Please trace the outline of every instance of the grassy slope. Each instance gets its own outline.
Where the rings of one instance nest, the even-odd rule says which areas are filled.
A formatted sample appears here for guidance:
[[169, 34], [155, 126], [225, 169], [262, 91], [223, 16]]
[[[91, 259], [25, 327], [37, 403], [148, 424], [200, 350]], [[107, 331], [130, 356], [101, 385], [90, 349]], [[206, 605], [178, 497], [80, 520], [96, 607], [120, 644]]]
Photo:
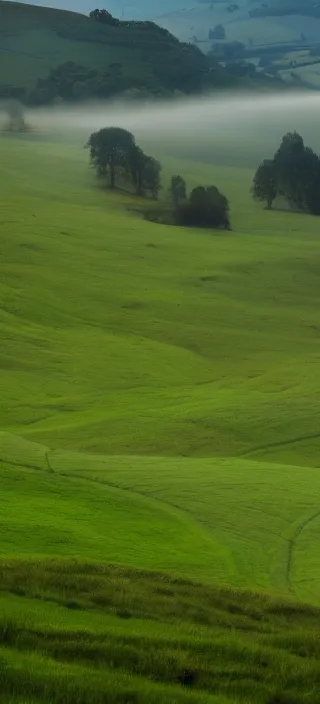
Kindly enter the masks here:
[[4, 190], [8, 193], [1, 212], [4, 223], [2, 249], [6, 265], [2, 280], [3, 311], [2, 381], [6, 403], [1, 416], [2, 427], [58, 447], [99, 452], [164, 454], [269, 456], [299, 464], [318, 463], [318, 422], [320, 407], [315, 389], [318, 373], [318, 220], [282, 212], [268, 214], [250, 202], [249, 189], [252, 171], [180, 163], [191, 186], [191, 171], [195, 180], [217, 181], [231, 199], [234, 231], [229, 235], [187, 232], [151, 225], [124, 211], [121, 196], [108, 196], [94, 186], [93, 175], [86, 166], [87, 154], [81, 149], [36, 142], [1, 142]]
[[36, 561], [26, 563], [9, 560], [0, 565], [0, 579], [5, 591], [5, 613], [0, 609], [1, 672], [0, 672], [2, 702], [31, 701], [91, 704], [116, 703], [234, 704], [238, 702], [294, 702], [298, 704], [319, 704], [319, 642], [318, 611], [304, 608], [300, 609], [270, 601], [257, 596], [210, 589], [181, 580], [171, 580], [161, 575], [84, 563], [52, 561], [48, 566]]
[[[174, 165], [191, 181], [216, 182], [232, 199], [234, 232], [227, 235], [172, 229], [144, 222], [125, 210], [131, 198], [100, 191], [86, 165], [87, 153], [76, 147], [26, 140], [0, 140], [0, 180], [3, 197], [1, 232], [3, 270], [1, 281], [1, 432], [0, 441], [2, 568], [0, 579], [4, 612], [0, 625], [2, 675], [1, 688], [5, 702], [102, 702], [211, 702], [236, 701], [317, 703], [319, 675], [313, 610], [291, 610], [264, 598], [170, 580], [167, 573], [215, 585], [223, 583], [318, 603], [320, 566], [317, 544], [319, 537], [318, 465], [317, 330], [318, 288], [317, 284], [318, 220], [279, 212], [265, 214], [249, 197], [250, 171], [183, 162]], [[103, 568], [108, 562], [161, 571], [159, 577], [132, 571]], [[190, 671], [196, 674], [191, 690], [181, 687], [181, 677]], [[64, 561], [46, 563], [52, 555]]]
[[290, 80], [292, 77], [292, 73], [296, 75], [302, 79], [306, 84], [315, 88], [319, 90], [320, 84], [320, 62], [311, 65], [301, 66], [293, 70], [284, 70], [280, 72], [282, 77], [285, 80]]
[[[71, 61], [102, 72], [107, 71], [109, 65], [115, 62], [123, 64], [123, 75], [131, 79], [139, 78], [148, 84], [159, 85], [154, 73], [156, 55], [152, 56], [149, 42], [148, 59], [143, 54], [144, 45], [149, 36], [147, 32], [125, 27], [118, 28], [110, 27], [92, 21], [82, 15], [65, 11], [0, 0], [0, 40], [1, 84], [33, 88], [38, 78], [47, 77], [49, 70], [67, 61]], [[150, 34], [156, 53], [157, 41], [163, 41], [162, 33]], [[59, 36], [60, 30], [72, 32], [75, 36]], [[89, 40], [84, 42], [83, 35]]]

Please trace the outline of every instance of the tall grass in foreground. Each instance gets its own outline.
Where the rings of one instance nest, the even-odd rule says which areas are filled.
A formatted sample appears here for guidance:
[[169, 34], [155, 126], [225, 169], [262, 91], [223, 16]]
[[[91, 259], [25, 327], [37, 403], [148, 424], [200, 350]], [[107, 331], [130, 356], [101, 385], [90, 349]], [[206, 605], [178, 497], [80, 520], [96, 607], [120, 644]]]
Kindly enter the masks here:
[[172, 579], [164, 575], [96, 564], [54, 560], [8, 560], [0, 562], [0, 578], [2, 613], [0, 617], [0, 683], [3, 701], [50, 702], [65, 704], [141, 703], [182, 702], [255, 702], [263, 704], [317, 704], [320, 700], [320, 642], [319, 609], [275, 601], [259, 595], [207, 587], [181, 579]]

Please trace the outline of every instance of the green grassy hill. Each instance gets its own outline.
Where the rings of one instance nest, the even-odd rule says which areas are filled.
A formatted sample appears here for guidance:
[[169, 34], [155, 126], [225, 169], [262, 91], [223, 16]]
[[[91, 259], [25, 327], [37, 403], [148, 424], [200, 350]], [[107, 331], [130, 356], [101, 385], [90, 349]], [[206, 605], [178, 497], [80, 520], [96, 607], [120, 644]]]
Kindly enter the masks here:
[[[223, 85], [228, 82], [222, 69], [217, 69], [217, 76], [210, 72], [207, 58], [195, 47], [184, 45], [166, 31], [152, 23], [121, 22], [119, 26], [105, 25], [76, 13], [0, 0], [0, 48], [1, 72], [0, 97], [6, 97], [14, 94], [28, 100], [37, 86], [38, 79], [46, 79], [51, 71], [64, 64], [70, 62], [87, 70], [96, 72], [98, 84], [107, 75], [109, 79], [108, 90], [101, 94], [96, 91], [95, 96], [104, 98], [125, 89], [137, 88], [160, 94], [176, 90], [188, 92], [217, 84]], [[76, 80], [83, 82], [81, 74]], [[58, 91], [53, 97], [59, 96]]]
[[80, 146], [41, 140], [29, 135], [0, 141], [1, 226], [0, 359], [2, 399], [0, 407], [1, 543], [0, 574], [0, 689], [4, 704], [67, 703], [89, 704], [195, 703], [320, 704], [318, 605], [320, 600], [319, 515], [318, 281], [319, 225], [317, 218], [278, 211], [267, 213], [250, 199], [251, 169], [205, 164], [164, 157], [165, 179], [175, 170], [185, 175], [189, 184], [216, 182], [231, 200], [233, 231], [212, 233], [150, 224], [132, 212], [132, 197], [101, 190], [87, 164], [88, 154]]

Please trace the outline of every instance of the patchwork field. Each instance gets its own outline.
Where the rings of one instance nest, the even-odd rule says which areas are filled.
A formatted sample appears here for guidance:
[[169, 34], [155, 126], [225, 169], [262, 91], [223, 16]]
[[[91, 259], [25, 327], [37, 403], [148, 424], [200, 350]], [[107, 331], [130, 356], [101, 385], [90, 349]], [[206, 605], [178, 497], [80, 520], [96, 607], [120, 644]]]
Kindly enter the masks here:
[[0, 139], [1, 228], [0, 469], [1, 480], [0, 639], [0, 687], [4, 702], [114, 703], [255, 702], [262, 704], [319, 704], [319, 690], [320, 512], [319, 491], [319, 221], [315, 218], [283, 211], [266, 212], [249, 197], [253, 170], [163, 157], [165, 185], [174, 170], [186, 177], [189, 185], [215, 183], [231, 200], [232, 231], [215, 233], [151, 224], [131, 211], [136, 202], [129, 195], [107, 192], [96, 182], [81, 144], [60, 143], [33, 136]]

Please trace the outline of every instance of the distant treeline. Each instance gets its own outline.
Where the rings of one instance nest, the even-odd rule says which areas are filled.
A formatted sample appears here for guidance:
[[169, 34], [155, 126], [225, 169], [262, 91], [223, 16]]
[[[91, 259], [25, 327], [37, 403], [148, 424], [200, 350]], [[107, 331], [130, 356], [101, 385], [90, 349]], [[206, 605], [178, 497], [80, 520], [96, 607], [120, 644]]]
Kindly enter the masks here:
[[267, 208], [271, 209], [277, 196], [283, 197], [294, 209], [319, 216], [320, 212], [320, 157], [309, 147], [305, 146], [303, 139], [297, 132], [285, 134], [277, 151], [272, 159], [266, 159], [259, 165], [253, 181], [252, 192], [255, 199], [266, 202]]

